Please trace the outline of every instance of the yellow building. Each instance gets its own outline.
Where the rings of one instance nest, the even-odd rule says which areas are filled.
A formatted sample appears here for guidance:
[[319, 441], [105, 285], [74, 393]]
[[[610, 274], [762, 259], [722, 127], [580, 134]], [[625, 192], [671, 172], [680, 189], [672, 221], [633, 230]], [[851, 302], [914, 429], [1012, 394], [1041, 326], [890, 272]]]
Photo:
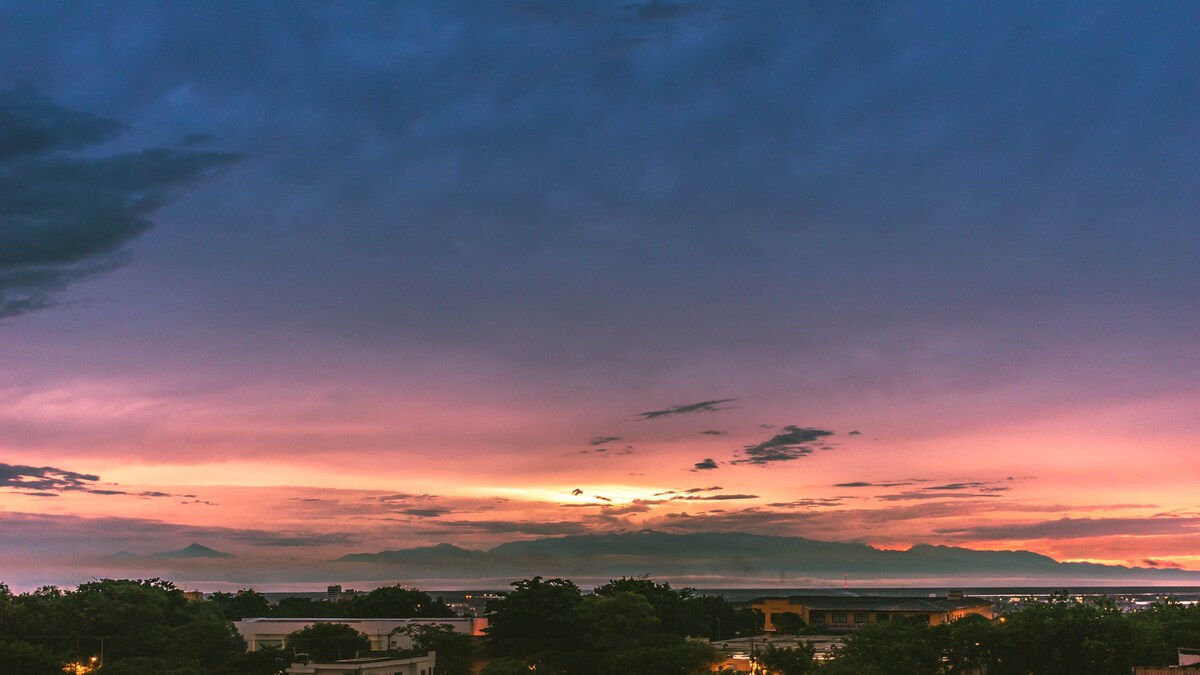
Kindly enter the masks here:
[[946, 598], [926, 597], [850, 596], [808, 596], [762, 597], [748, 602], [750, 607], [763, 613], [765, 620], [765, 630], [773, 633], [776, 629], [772, 620], [773, 615], [789, 612], [799, 615], [808, 626], [823, 625], [831, 631], [855, 630], [867, 624], [887, 621], [903, 617], [926, 621], [933, 625], [955, 620], [973, 614], [993, 618], [991, 603], [987, 600], [964, 597], [960, 594], [953, 593]]

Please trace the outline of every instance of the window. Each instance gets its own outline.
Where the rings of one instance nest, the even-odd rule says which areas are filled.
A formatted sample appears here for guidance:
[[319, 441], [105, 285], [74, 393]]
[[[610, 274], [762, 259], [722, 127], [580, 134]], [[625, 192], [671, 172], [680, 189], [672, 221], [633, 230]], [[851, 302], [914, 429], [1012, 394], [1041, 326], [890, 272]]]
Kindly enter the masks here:
[[842, 624], [847, 623], [847, 614], [844, 612], [833, 612], [831, 619], [832, 623], [838, 624]]
[[865, 612], [854, 612], [854, 623], [859, 624], [863, 624], [868, 622], [868, 614]]

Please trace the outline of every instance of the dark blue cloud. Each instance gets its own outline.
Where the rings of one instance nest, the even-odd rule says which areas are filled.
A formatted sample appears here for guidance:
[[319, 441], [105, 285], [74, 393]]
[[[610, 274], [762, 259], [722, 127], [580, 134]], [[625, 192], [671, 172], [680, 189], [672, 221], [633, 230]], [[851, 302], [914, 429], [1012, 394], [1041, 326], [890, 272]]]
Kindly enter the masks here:
[[124, 128], [114, 121], [59, 106], [30, 89], [0, 91], [0, 319], [55, 305], [57, 294], [73, 283], [120, 265], [122, 247], [151, 227], [149, 215], [169, 201], [182, 187], [237, 159], [236, 154], [158, 149], [95, 156], [82, 151], [115, 138]]

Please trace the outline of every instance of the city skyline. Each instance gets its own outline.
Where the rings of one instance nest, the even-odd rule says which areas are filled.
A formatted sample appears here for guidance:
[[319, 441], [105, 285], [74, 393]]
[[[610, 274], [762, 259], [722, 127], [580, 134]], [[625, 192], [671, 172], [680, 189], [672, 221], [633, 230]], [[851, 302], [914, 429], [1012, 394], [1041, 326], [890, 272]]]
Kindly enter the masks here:
[[151, 570], [144, 556], [197, 542], [231, 554], [268, 584], [275, 568], [322, 570], [339, 555], [449, 543], [477, 550], [520, 539], [610, 532], [749, 532], [904, 549], [917, 543], [1036, 552], [1061, 560], [1200, 571], [1200, 286], [1199, 169], [1200, 50], [1191, 35], [1200, 7], [1185, 4], [1089, 3], [734, 4], [651, 1], [638, 3], [208, 4], [0, 2], [0, 319], [0, 567], [14, 588]]

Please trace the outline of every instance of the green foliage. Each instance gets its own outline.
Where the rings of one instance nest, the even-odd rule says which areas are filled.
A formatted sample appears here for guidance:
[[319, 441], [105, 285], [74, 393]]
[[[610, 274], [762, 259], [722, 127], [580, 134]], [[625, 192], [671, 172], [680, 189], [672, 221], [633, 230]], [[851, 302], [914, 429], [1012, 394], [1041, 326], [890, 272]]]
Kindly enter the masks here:
[[106, 675], [208, 675], [210, 671], [206, 670], [198, 664], [185, 660], [163, 657], [131, 657], [106, 666], [99, 671]]
[[196, 621], [169, 629], [167, 636], [167, 651], [174, 656], [192, 661], [201, 665], [209, 672], [227, 661], [231, 655], [245, 652], [247, 646], [244, 640], [229, 622]]
[[440, 600], [436, 600], [423, 591], [395, 586], [386, 586], [347, 599], [333, 604], [337, 616], [367, 618], [421, 617], [443, 618], [454, 617], [454, 612]]
[[511, 668], [514, 663], [534, 665], [539, 673], [570, 673], [574, 675], [624, 675], [631, 673], [679, 674], [708, 673], [716, 655], [709, 645], [683, 639], [685, 602], [691, 598], [691, 591], [673, 591], [668, 584], [658, 584], [643, 577], [613, 581], [585, 597], [569, 580], [536, 578], [514, 583], [515, 591], [491, 606], [487, 645], [489, 653], [499, 657], [494, 668]]
[[652, 673], [656, 675], [707, 675], [711, 670], [711, 664], [716, 661], [715, 653], [708, 645], [689, 641], [677, 640], [670, 644], [657, 647], [640, 647], [629, 649], [616, 649], [595, 654], [594, 660], [584, 669], [570, 672], [589, 673], [596, 675], [628, 675], [632, 673]]
[[423, 655], [431, 651], [436, 652], [437, 656], [435, 675], [470, 675], [474, 648], [471, 638], [454, 630], [452, 626], [441, 624], [436, 625], [414, 624], [397, 628], [392, 634], [405, 636], [412, 641], [412, 652], [416, 655]]
[[911, 620], [899, 618], [883, 623], [870, 624], [846, 637], [843, 647], [835, 651], [836, 657], [829, 667], [829, 675], [897, 675], [934, 674], [940, 672], [941, 653], [927, 624]]
[[561, 579], [544, 580], [541, 576], [512, 583], [514, 590], [489, 605], [490, 612], [486, 646], [491, 656], [523, 659], [531, 656], [551, 654], [558, 651], [576, 649], [581, 641], [578, 622], [577, 610], [582, 601], [581, 591], [574, 583]]
[[330, 618], [345, 617], [337, 603], [315, 600], [309, 597], [289, 596], [281, 599], [274, 607], [270, 608], [269, 616], [283, 618]]
[[815, 658], [815, 648], [809, 644], [801, 642], [796, 648], [778, 648], [773, 645], [769, 645], [758, 655], [760, 664], [774, 675], [808, 675], [815, 672], [818, 667]]
[[479, 675], [529, 675], [531, 672], [526, 664], [520, 660], [509, 658], [499, 658], [491, 661], [480, 671]]
[[361, 652], [367, 652], [370, 648], [369, 637], [346, 624], [336, 623], [316, 623], [289, 634], [285, 639], [285, 650], [297, 654], [306, 652], [314, 662], [330, 662], [341, 659], [353, 658]]
[[254, 652], [244, 652], [230, 656], [223, 664], [214, 671], [214, 675], [278, 675], [283, 672], [289, 662], [285, 657], [283, 651], [277, 648], [262, 648]]
[[795, 635], [800, 633], [807, 625], [800, 614], [793, 612], [784, 612], [773, 614], [772, 621], [777, 633], [787, 635]]
[[191, 619], [183, 593], [169, 582], [157, 579], [141, 580], [119, 580], [105, 579], [80, 585], [76, 591], [63, 596], [62, 602], [68, 622], [74, 625], [86, 625], [91, 634], [107, 636], [105, 650], [110, 662], [124, 658], [139, 656], [151, 657], [168, 652], [170, 645], [169, 635], [172, 628], [188, 623]]
[[0, 642], [0, 675], [62, 675], [63, 659], [56, 657], [50, 650], [45, 647], [20, 641]]
[[619, 580], [614, 580], [593, 590], [593, 595], [603, 597], [612, 596], [625, 593], [632, 593], [643, 597], [651, 606], [663, 629], [676, 634], [684, 634], [687, 618], [684, 603], [695, 593], [690, 589], [673, 590], [669, 583], [657, 583], [645, 576], [638, 577], [623, 577]]
[[270, 615], [271, 610], [269, 601], [264, 595], [252, 589], [241, 589], [235, 594], [222, 592], [214, 593], [208, 598], [208, 602], [217, 607], [224, 618], [232, 621], [236, 621], [251, 617], [265, 617]]
[[1108, 599], [1091, 602], [1078, 602], [1061, 593], [1053, 596], [1049, 602], [1033, 603], [1021, 611], [1007, 616], [999, 638], [995, 656], [997, 664], [989, 670], [998, 675], [1031, 673], [1035, 675], [1122, 675], [1131, 671], [1133, 665], [1153, 665], [1152, 660], [1162, 657], [1162, 650], [1155, 647], [1154, 631], [1129, 619]]

